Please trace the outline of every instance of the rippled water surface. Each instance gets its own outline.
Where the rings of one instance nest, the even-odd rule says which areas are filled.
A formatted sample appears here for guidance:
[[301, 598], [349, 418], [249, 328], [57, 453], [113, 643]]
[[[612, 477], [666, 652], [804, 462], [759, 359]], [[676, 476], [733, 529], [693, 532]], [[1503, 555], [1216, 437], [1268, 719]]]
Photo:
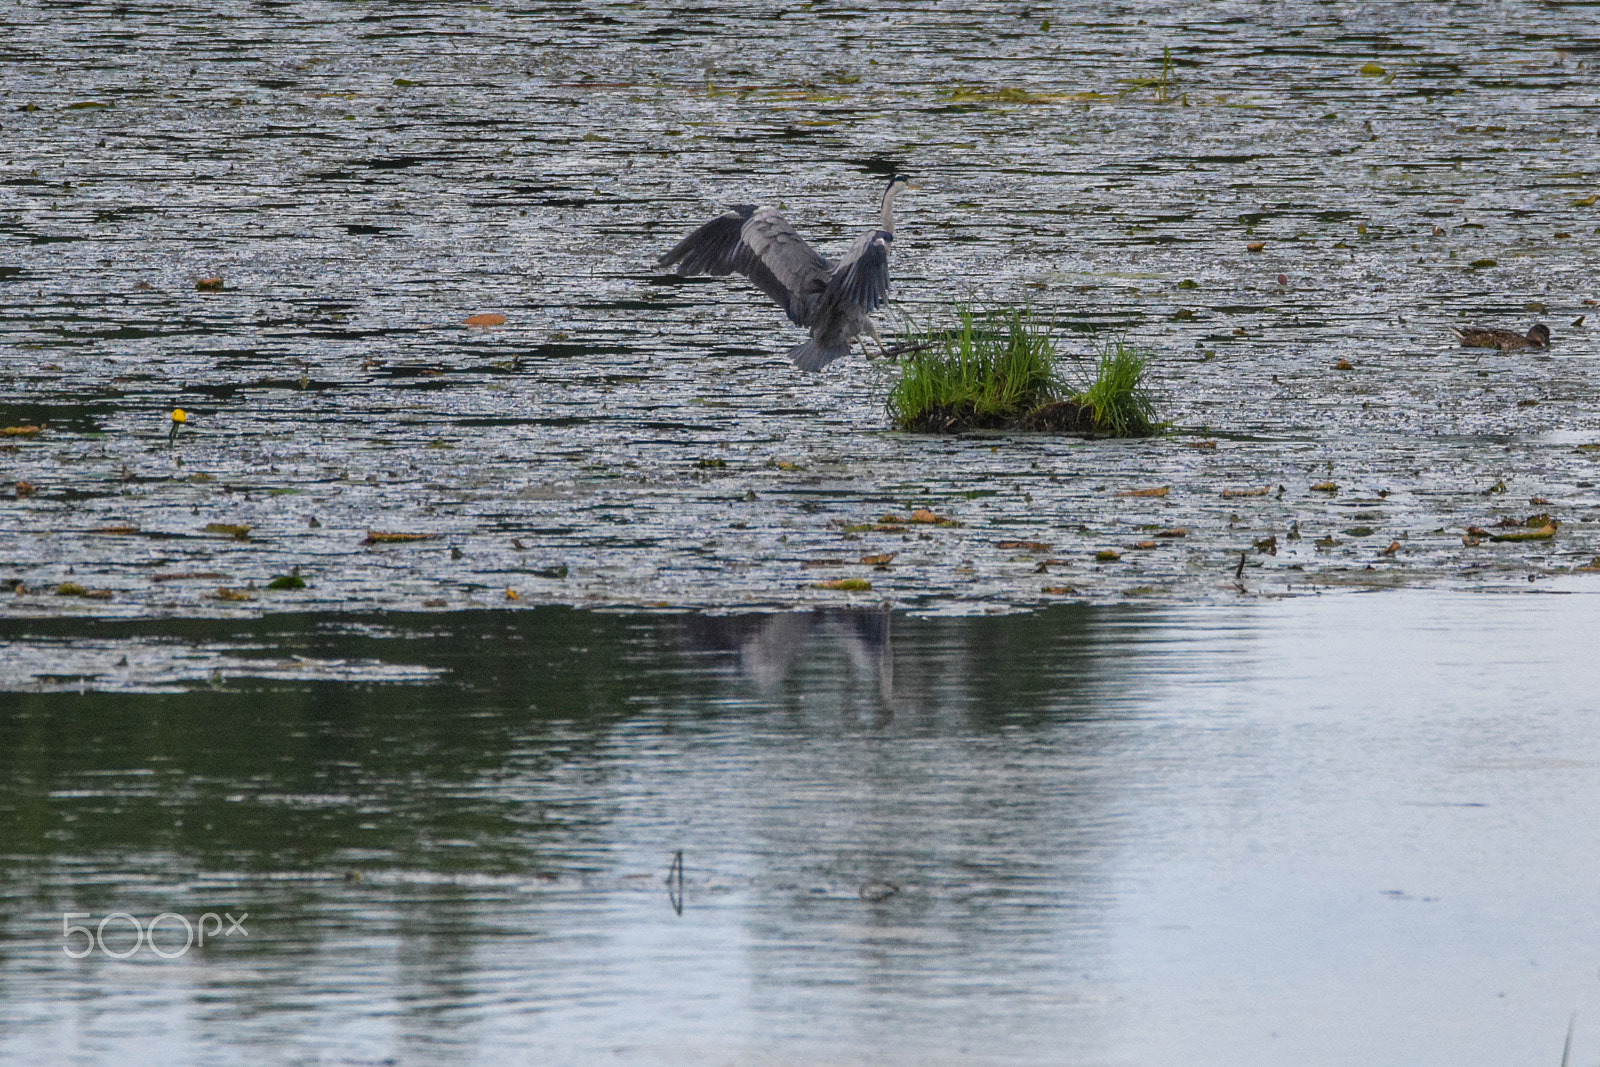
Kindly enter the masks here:
[[[1420, 1064], [1558, 1063], [1567, 1022], [1578, 1013], [1573, 1062], [1591, 1062], [1600, 1039], [1595, 769], [1599, 745], [1591, 651], [1600, 605], [1594, 596], [1501, 597], [1416, 591], [1181, 609], [1062, 606], [1032, 615], [943, 619], [848, 611], [719, 616], [533, 611], [277, 618], [229, 623], [6, 621], [6, 642], [74, 663], [81, 677], [0, 698], [0, 1056], [17, 1063]], [[247, 914], [246, 931], [187, 951], [176, 919], [158, 925], [159, 956], [67, 958], [63, 922], [94, 926], [114, 911], [136, 918]], [[108, 640], [130, 648], [128, 667], [93, 674]], [[136, 947], [127, 918], [101, 932], [111, 954]]]
[[[1590, 8], [1571, 4], [1141, 4], [715, 5], [39, 4], [6, 8], [0, 54], [0, 423], [44, 431], [4, 438], [3, 575], [26, 592], [6, 614], [246, 614], [303, 607], [454, 607], [506, 603], [780, 604], [861, 599], [956, 611], [1133, 596], [1179, 601], [1350, 585], [1528, 583], [1589, 563], [1599, 551], [1592, 271], [1600, 212], [1593, 202], [1600, 94]], [[890, 432], [881, 406], [895, 371], [856, 356], [814, 376], [782, 361], [798, 332], [739, 280], [676, 281], [651, 267], [661, 250], [730, 201], [776, 202], [824, 251], [838, 252], [871, 220], [886, 171], [911, 170], [927, 187], [902, 199], [892, 310], [932, 322], [956, 299], [1034, 304], [1078, 357], [1119, 333], [1156, 351], [1152, 386], [1173, 434], [1136, 444], [1025, 436], [936, 439]], [[1550, 351], [1509, 355], [1457, 348], [1446, 327], [1466, 322], [1525, 328], [1536, 319], [1553, 327]], [[1463, 544], [1465, 533], [1539, 515], [1561, 523], [1553, 541]], [[850, 532], [923, 506], [961, 525]], [[309, 590], [267, 594], [259, 587], [297, 567]], [[367, 544], [369, 531], [432, 535], [421, 542]], [[866, 577], [867, 594], [816, 588], [837, 577]], [[172, 407], [190, 413], [176, 446], [166, 440]], [[103, 599], [48, 596], [66, 581]], [[506, 316], [494, 329], [462, 325], [480, 312]], [[247, 525], [248, 541], [205, 530]], [[857, 561], [895, 552], [882, 571]]]

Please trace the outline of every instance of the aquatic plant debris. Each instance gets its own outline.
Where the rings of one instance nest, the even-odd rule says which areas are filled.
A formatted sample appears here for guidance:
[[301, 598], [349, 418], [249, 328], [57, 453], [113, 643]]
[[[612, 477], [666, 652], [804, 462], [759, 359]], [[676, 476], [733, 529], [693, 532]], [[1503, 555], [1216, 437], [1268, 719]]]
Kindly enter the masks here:
[[[474, 12], [470, 38], [448, 11], [365, 9], [323, 7], [208, 10], [203, 34], [172, 34], [173, 8], [127, 5], [115, 33], [161, 43], [158, 79], [152, 50], [108, 48], [103, 8], [8, 8], [6, 138], [28, 152], [0, 160], [1, 428], [41, 428], [0, 435], [4, 577], [36, 591], [70, 581], [115, 597], [0, 596], [6, 614], [227, 615], [292, 610], [451, 610], [522, 603], [790, 607], [839, 600], [839, 592], [799, 588], [802, 559], [899, 554], [873, 581], [872, 599], [930, 613], [1023, 610], [1045, 599], [1211, 601], [1402, 585], [1525, 591], [1593, 587], [1600, 537], [1600, 420], [1593, 313], [1600, 242], [1590, 151], [1599, 125], [1590, 58], [1554, 46], [1572, 39], [1571, 8], [1534, 4], [1491, 26], [1473, 9], [1289, 4], [1142, 11], [1133, 46], [1128, 18], [1108, 9], [1052, 10], [1047, 35], [1002, 6], [926, 7], [911, 27], [890, 10], [855, 19], [800, 4], [767, 21], [733, 9], [547, 5]], [[731, 204], [769, 197], [807, 234], [871, 223], [842, 213], [885, 167], [915, 172], [925, 187], [901, 206], [886, 330], [947, 315], [951, 300], [1031, 308], [1085, 375], [1108, 339], [1131, 338], [1157, 354], [1147, 372], [1166, 435], [1110, 442], [991, 430], [955, 439], [892, 432], [883, 408], [898, 370], [857, 353], [812, 378], [787, 371], [770, 310], [731, 288], [660, 278], [650, 264], [678, 235]], [[1563, 331], [1549, 351], [1460, 350], [1449, 327], [1475, 324], [1524, 331], [1539, 318]], [[1466, 547], [1464, 531], [1521, 515], [1536, 494], [1564, 523], [1552, 538]], [[298, 564], [310, 587], [242, 602], [206, 599], [217, 588], [261, 587]], [[1123, 79], [1157, 76], [1167, 50], [1181, 80], [1167, 103]], [[1007, 540], [1056, 544], [1050, 579]], [[1237, 550], [1275, 535], [1279, 553], [1253, 557], [1236, 587]], [[1096, 568], [1093, 550], [1166, 541]], [[200, 530], [211, 519], [251, 527], [248, 541]], [[366, 541], [371, 531], [430, 532], [416, 543]], [[480, 308], [508, 319], [490, 330], [463, 325]], [[915, 507], [960, 521], [960, 527], [908, 521]], [[1118, 490], [1165, 485], [1167, 498], [1116, 497]], [[189, 419], [168, 448], [173, 409]]]

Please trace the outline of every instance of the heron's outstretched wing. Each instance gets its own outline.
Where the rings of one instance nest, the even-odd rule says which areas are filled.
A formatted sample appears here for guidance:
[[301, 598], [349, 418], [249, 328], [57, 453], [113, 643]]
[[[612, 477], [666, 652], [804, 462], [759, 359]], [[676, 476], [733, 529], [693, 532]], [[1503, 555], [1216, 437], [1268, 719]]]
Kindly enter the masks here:
[[741, 240], [750, 253], [741, 271], [783, 307], [796, 325], [809, 326], [815, 299], [824, 289], [832, 266], [804, 241], [787, 221], [771, 207], [758, 208], [741, 230]]
[[871, 312], [881, 305], [889, 290], [888, 251], [893, 235], [885, 230], [873, 230], [862, 235], [833, 269], [828, 284], [829, 294], [842, 301], [853, 304], [865, 312]]
[[810, 325], [810, 311], [829, 278], [830, 267], [773, 208], [740, 205], [697, 229], [660, 259], [659, 266], [676, 265], [680, 275], [742, 273], [785, 310], [795, 325]]
[[704, 224], [658, 259], [658, 266], [665, 267], [676, 265], [678, 274], [686, 276], [703, 273], [723, 276], [738, 269], [741, 252], [741, 229], [756, 211], [755, 205], [736, 205], [728, 211]]

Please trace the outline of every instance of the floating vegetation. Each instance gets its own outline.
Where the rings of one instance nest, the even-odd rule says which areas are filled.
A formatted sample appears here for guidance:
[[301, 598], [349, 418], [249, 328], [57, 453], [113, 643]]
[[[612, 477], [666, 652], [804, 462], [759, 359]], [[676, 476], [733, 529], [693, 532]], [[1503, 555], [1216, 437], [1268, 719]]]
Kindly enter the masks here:
[[1148, 436], [1156, 432], [1154, 409], [1143, 383], [1149, 353], [1115, 341], [1103, 348], [1095, 374], [1075, 393], [1061, 380], [1051, 327], [1038, 321], [1031, 312], [1013, 308], [978, 313], [967, 307], [957, 307], [958, 326], [947, 330], [915, 333], [902, 348], [901, 376], [887, 399], [888, 413], [898, 429], [916, 432], [958, 432], [974, 429], [1026, 429], [1123, 437]]
[[[1150, 89], [1154, 91], [1154, 100], [1158, 103], [1168, 103], [1174, 99], [1173, 94], [1177, 79], [1172, 69], [1172, 62], [1169, 48], [1164, 47], [1161, 70], [1158, 76], [1123, 79], [1123, 83], [1128, 87], [1119, 94], [1125, 96], [1143, 89]], [[1187, 99], [1181, 101], [1186, 104]]]
[[407, 543], [437, 539], [438, 534], [430, 533], [388, 532], [369, 530], [362, 543], [366, 545], [396, 543]]
[[55, 594], [59, 596], [103, 600], [108, 600], [112, 598], [112, 592], [107, 589], [91, 589], [74, 582], [64, 582], [56, 585]]
[[245, 524], [218, 523], [213, 522], [205, 525], [204, 532], [208, 534], [231, 537], [237, 540], [249, 540], [250, 526]]
[[993, 89], [958, 85], [950, 91], [950, 99], [957, 103], [1036, 104], [1041, 103], [1088, 103], [1110, 101], [1113, 97], [1093, 91], [1069, 92], [1028, 90], [1015, 87], [1004, 87]]

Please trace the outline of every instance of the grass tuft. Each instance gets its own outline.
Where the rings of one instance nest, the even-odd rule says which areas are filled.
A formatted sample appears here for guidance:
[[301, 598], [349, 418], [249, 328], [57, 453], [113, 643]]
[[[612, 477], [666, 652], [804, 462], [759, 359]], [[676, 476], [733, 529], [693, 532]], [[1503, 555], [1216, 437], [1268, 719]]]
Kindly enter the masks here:
[[1089, 408], [1098, 431], [1114, 437], [1135, 437], [1150, 436], [1158, 432], [1153, 404], [1142, 383], [1151, 357], [1148, 350], [1126, 346], [1121, 339], [1107, 344], [1100, 355], [1097, 373], [1073, 399]]
[[1031, 311], [1013, 308], [977, 312], [966, 306], [956, 307], [957, 326], [943, 330], [913, 331], [901, 347], [900, 378], [887, 399], [888, 413], [896, 428], [914, 432], [958, 432], [974, 429], [1030, 429], [1115, 436], [1147, 436], [1157, 432], [1153, 406], [1142, 384], [1150, 353], [1114, 341], [1101, 353], [1097, 372], [1076, 393], [1063, 381], [1050, 325], [1039, 321]]

